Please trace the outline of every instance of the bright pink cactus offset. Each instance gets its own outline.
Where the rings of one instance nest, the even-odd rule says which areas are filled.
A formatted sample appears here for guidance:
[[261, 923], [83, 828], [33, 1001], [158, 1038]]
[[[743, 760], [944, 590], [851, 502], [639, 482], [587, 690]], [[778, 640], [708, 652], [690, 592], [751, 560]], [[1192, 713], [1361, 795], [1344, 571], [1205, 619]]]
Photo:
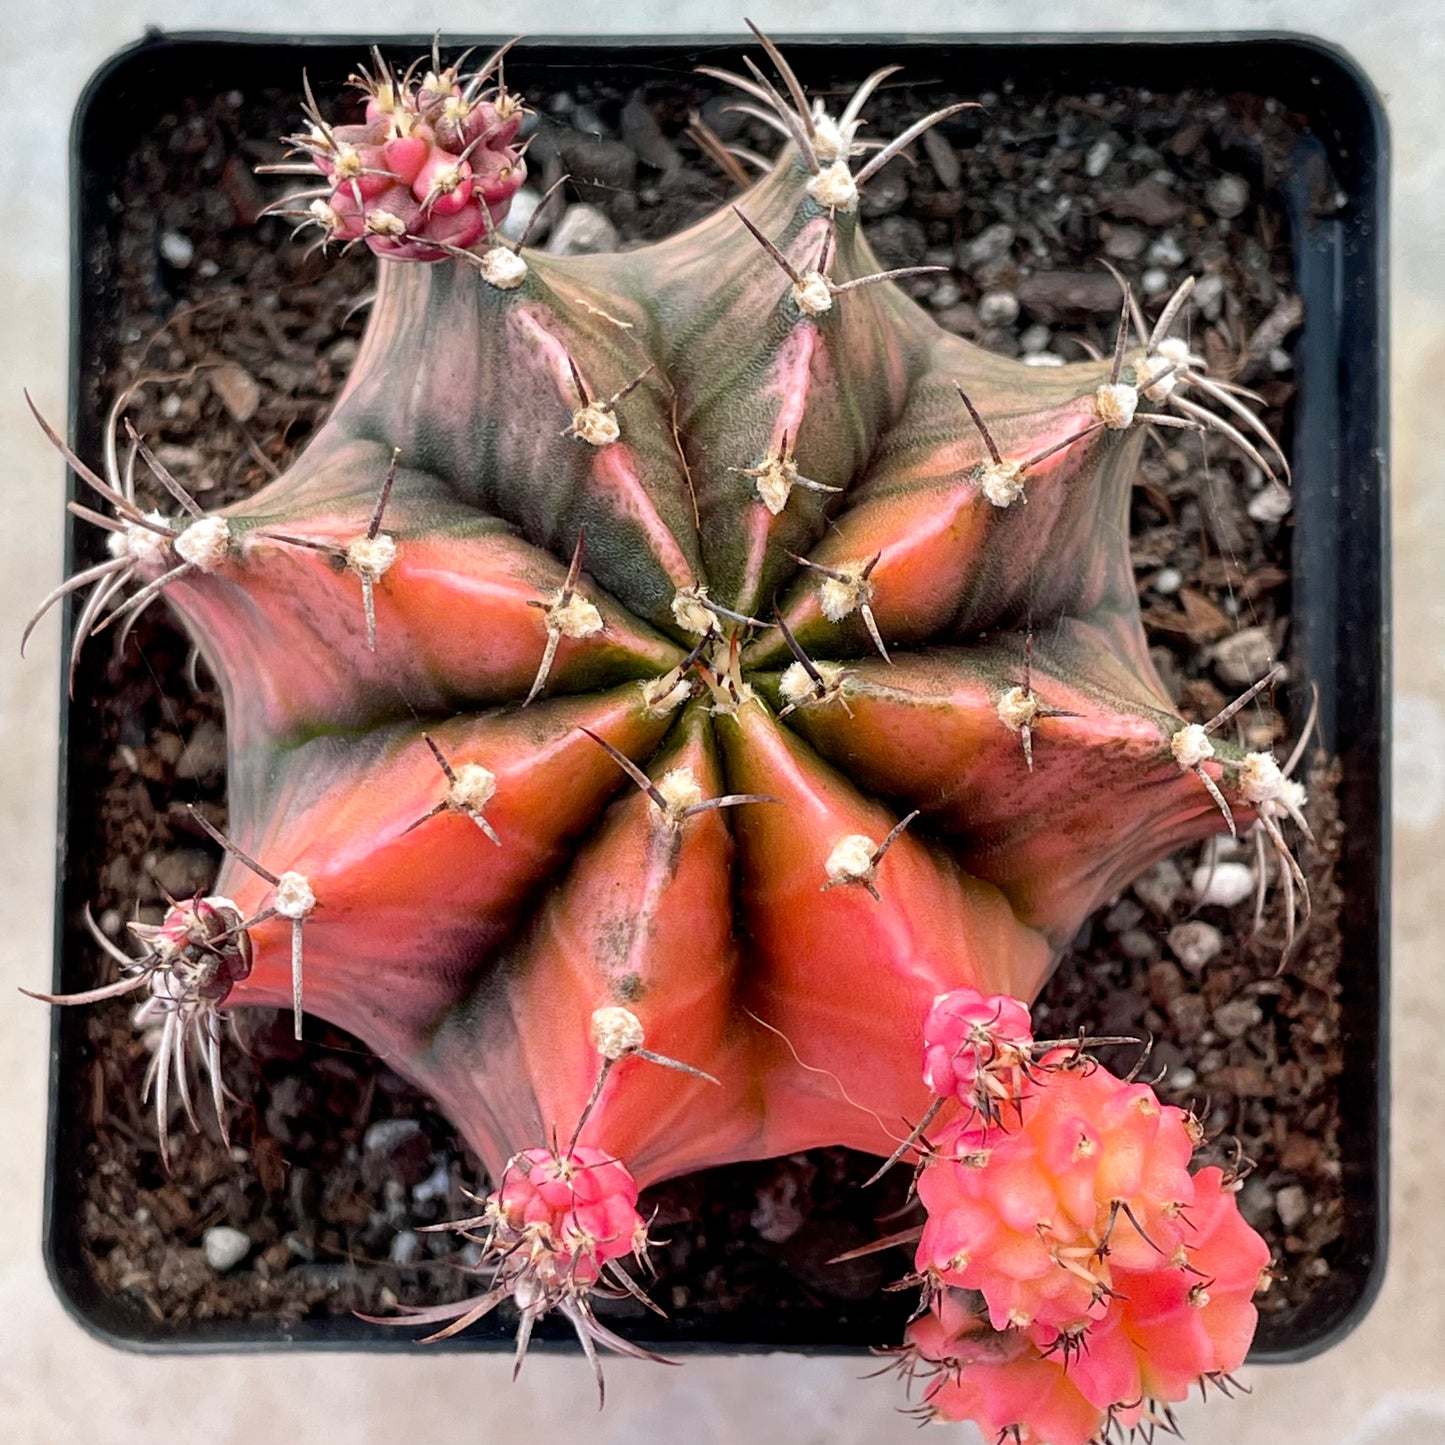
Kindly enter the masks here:
[[[1168, 1422], [1168, 1405], [1209, 1382], [1224, 1382], [1243, 1361], [1255, 1329], [1254, 1293], [1268, 1282], [1269, 1249], [1240, 1216], [1232, 1189], [1218, 1167], [1188, 1172], [1203, 1131], [1191, 1114], [1159, 1102], [1150, 1086], [1117, 1078], [1078, 1049], [1056, 1048], [1034, 1060], [1012, 1117], [991, 1117], [971, 1107], [937, 1134], [924, 1157], [917, 1189], [928, 1216], [916, 1254], [929, 1312], [911, 1326], [904, 1361], [909, 1372], [929, 1374], [924, 1407], [937, 1418], [973, 1420], [988, 1433], [1034, 1445], [1084, 1445], [1118, 1426]], [[997, 1002], [978, 995], [953, 1003], [952, 1016], [998, 1017]]]
[[1224, 1379], [1245, 1358], [1266, 1254], [1218, 1169], [1188, 1172], [1200, 1133], [1192, 1117], [1092, 1061], [1093, 1039], [1035, 1041], [1027, 1009], [1090, 911], [1182, 843], [1256, 826], [1298, 884], [1283, 830], [1302, 824], [1303, 793], [1270, 754], [1245, 752], [1224, 725], [1270, 678], [1204, 725], [1180, 717], [1155, 671], [1142, 627], [1128, 543], [1129, 495], [1148, 428], [1218, 429], [1272, 476], [1288, 468], [1251, 406], [1171, 337], [1188, 285], [1146, 318], [1125, 294], [1113, 355], [1045, 369], [994, 356], [936, 325], [881, 268], [859, 226], [859, 190], [952, 106], [873, 149], [856, 138], [880, 70], [836, 114], [809, 98], [774, 46], [762, 41], [780, 79], [730, 76], [787, 142], [759, 182], [688, 232], [619, 255], [550, 256], [495, 231], [523, 177], [521, 100], [502, 83], [502, 51], [471, 72], [433, 57], [398, 77], [380, 57], [360, 79], [362, 117], [332, 125], [311, 102], [287, 172], [319, 172], [324, 184], [279, 203], [334, 243], [365, 242], [381, 263], [363, 345], [332, 415], [287, 471], [255, 494], [206, 514], [137, 438], [135, 455], [172, 497], [164, 513], [137, 503], [133, 468], [72, 466], [114, 513], [80, 512], [110, 533], [110, 554], [47, 600], [90, 586], [76, 640], [163, 597], [186, 624], [225, 695], [230, 794], [225, 828], [195, 819], [226, 852], [214, 894], [177, 902], [136, 958], [105, 944], [127, 976], [62, 1004], [146, 989], [168, 1040], [152, 1071], [163, 1141], [173, 1081], [189, 1114], [192, 1055], [201, 1057], [221, 1116], [218, 1017], [249, 1005], [318, 1014], [359, 1036], [445, 1109], [491, 1176], [480, 1214], [456, 1225], [482, 1242], [481, 1293], [393, 1321], [458, 1331], [504, 1303], [519, 1316], [519, 1350], [544, 1312], [570, 1318], [584, 1345], [639, 1351], [597, 1322], [595, 1296], [642, 1290], [623, 1262], [647, 1251], [638, 1187], [712, 1165], [841, 1144], [916, 1165], [926, 1306], [906, 1349], [930, 1410], [1022, 1444], [1082, 1445], [1113, 1426], [1158, 1421], [1192, 1383]]
[[1003, 995], [986, 997], [970, 989], [960, 989], [938, 996], [924, 1021], [924, 1083], [942, 1100], [957, 1099], [988, 1117], [994, 1117], [1002, 1105], [1015, 1101], [1023, 1092], [1019, 1074], [1031, 1058], [1034, 1040], [1027, 1006], [1018, 999]]
[[399, 78], [376, 51], [372, 71], [362, 70], [355, 82], [367, 97], [363, 124], [329, 125], [308, 93], [307, 130], [288, 139], [303, 161], [262, 168], [272, 173], [318, 173], [327, 183], [326, 189], [286, 198], [282, 212], [319, 225], [330, 242], [364, 241], [375, 254], [399, 260], [430, 261], [472, 246], [496, 229], [526, 177], [526, 165], [515, 143], [525, 113], [521, 100], [508, 91], [500, 76], [505, 47], [462, 82], [463, 60], [444, 68], [435, 49], [430, 70], [415, 66]]
[[478, 1321], [507, 1299], [519, 1310], [517, 1361], [520, 1366], [535, 1321], [554, 1309], [563, 1314], [573, 1325], [594, 1370], [601, 1395], [604, 1385], [594, 1343], [639, 1358], [660, 1359], [601, 1326], [592, 1311], [588, 1296], [602, 1285], [646, 1299], [618, 1262], [631, 1255], [644, 1260], [648, 1242], [645, 1224], [637, 1209], [638, 1186], [624, 1165], [596, 1149], [574, 1144], [567, 1149], [531, 1148], [509, 1160], [481, 1215], [449, 1226], [461, 1231], [485, 1230], [478, 1271], [488, 1276], [489, 1288], [479, 1295], [432, 1309], [404, 1308], [399, 1317], [368, 1318], [379, 1324], [413, 1326], [446, 1322], [429, 1340], [448, 1338]]

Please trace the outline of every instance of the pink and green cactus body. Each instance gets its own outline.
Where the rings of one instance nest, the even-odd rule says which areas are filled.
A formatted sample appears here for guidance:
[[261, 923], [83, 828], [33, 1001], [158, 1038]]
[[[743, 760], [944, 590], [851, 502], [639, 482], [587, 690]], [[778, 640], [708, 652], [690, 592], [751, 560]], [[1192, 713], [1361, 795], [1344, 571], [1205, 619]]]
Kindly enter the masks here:
[[[887, 1157], [937, 1100], [919, 1192], [931, 1215], [918, 1266], [936, 1285], [931, 1323], [914, 1326], [919, 1355], [987, 1361], [947, 1375], [930, 1406], [1060, 1444], [1093, 1436], [1105, 1412], [1239, 1364], [1247, 1302], [1264, 1262], [1218, 1178], [1188, 1174], [1188, 1131], [1143, 1088], [1031, 1047], [1025, 1011], [1088, 913], [1155, 861], [1193, 839], [1298, 814], [1298, 790], [1273, 763], [1178, 717], [1149, 661], [1128, 553], [1128, 499], [1149, 426], [1199, 424], [1207, 381], [1168, 327], [1123, 329], [1114, 357], [1051, 368], [1023, 366], [945, 333], [880, 269], [859, 228], [858, 192], [895, 149], [863, 150], [858, 99], [838, 116], [746, 81], [791, 137], [768, 174], [697, 227], [625, 254], [556, 257], [502, 241], [493, 229], [521, 178], [517, 97], [448, 69], [400, 80], [378, 65], [359, 122], [333, 127], [317, 112], [297, 145], [323, 184], [297, 201], [336, 243], [362, 240], [378, 255], [377, 288], [359, 358], [328, 422], [284, 476], [221, 513], [122, 519], [100, 585], [133, 579], [178, 611], [222, 685], [229, 733], [229, 852], [213, 892], [245, 921], [250, 969], [229, 975], [224, 1007], [296, 1007], [347, 1028], [439, 1101], [497, 1181], [487, 1226], [528, 1280], [503, 1279], [525, 1315], [576, 1302], [634, 1246], [636, 1187], [707, 1166], [840, 1143]], [[1202, 1319], [1214, 1352], [1163, 1344], [1200, 1276], [1222, 1281]], [[597, 1205], [593, 1168], [628, 1177]], [[934, 1010], [959, 990], [1002, 1003]], [[1043, 1209], [1070, 1255], [1041, 1244]], [[1053, 1348], [1097, 1331], [1098, 1349]]]

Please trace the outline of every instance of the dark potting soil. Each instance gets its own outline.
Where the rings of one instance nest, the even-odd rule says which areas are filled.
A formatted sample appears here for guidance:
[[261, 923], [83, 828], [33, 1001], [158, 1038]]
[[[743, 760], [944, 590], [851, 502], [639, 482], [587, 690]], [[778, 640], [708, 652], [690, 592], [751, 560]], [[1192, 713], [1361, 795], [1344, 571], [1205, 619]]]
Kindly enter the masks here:
[[[1300, 320], [1283, 217], [1271, 198], [1295, 125], [1279, 105], [1206, 92], [1059, 94], [1007, 84], [882, 171], [863, 198], [865, 228], [885, 265], [940, 262], [950, 271], [908, 284], [945, 326], [999, 351], [1049, 362], [1112, 346], [1120, 295], [1100, 255], [1129, 276], [1153, 312], [1187, 274], [1200, 277], [1189, 335], [1214, 372], [1259, 390], [1271, 428], [1287, 438], [1293, 385], [1289, 341]], [[199, 1134], [173, 1121], [174, 1170], [161, 1170], [151, 1112], [139, 1099], [150, 1046], [119, 1001], [89, 1011], [87, 1176], [80, 1224], [87, 1262], [103, 1292], [155, 1322], [307, 1316], [449, 1300], [473, 1289], [459, 1240], [418, 1228], [475, 1212], [463, 1191], [485, 1185], [447, 1121], [357, 1042], [313, 1019], [297, 1046], [287, 1017], [245, 1012], [227, 1058], [232, 1145], [228, 1152], [203, 1108]], [[356, 354], [372, 272], [367, 255], [317, 256], [257, 212], [280, 191], [251, 173], [297, 123], [297, 95], [228, 92], [187, 100], [144, 137], [113, 184], [119, 240], [85, 259], [109, 269], [108, 357], [88, 359], [82, 403], [96, 417], [134, 382], [126, 412], [166, 464], [208, 508], [257, 488], [290, 460], [324, 418]], [[1153, 1039], [1144, 1071], [1167, 1100], [1196, 1108], [1213, 1138], [1211, 1160], [1254, 1160], [1240, 1204], [1271, 1244], [1280, 1279], [1260, 1303], [1267, 1316], [1301, 1312], [1335, 1265], [1341, 1226], [1336, 838], [1331, 773], [1310, 776], [1315, 846], [1302, 854], [1315, 902], [1312, 926], [1281, 969], [1282, 904], [1273, 886], [1257, 933], [1251, 897], [1231, 907], [1195, 904], [1194, 870], [1214, 866], [1216, 885], [1258, 865], [1249, 847], [1194, 850], [1160, 865], [1087, 924], [1034, 1011], [1041, 1037], [1088, 1031]], [[745, 1310], [793, 1320], [856, 1318], [879, 1345], [894, 1341], [912, 1296], [879, 1293], [911, 1267], [899, 1248], [834, 1266], [829, 1259], [908, 1225], [906, 1169], [863, 1191], [874, 1161], [830, 1149], [688, 1177], [648, 1191], [660, 1245], [652, 1296], [682, 1326]], [[184, 810], [192, 803], [224, 826], [225, 750], [219, 699], [209, 676], [187, 677], [187, 644], [159, 605], [146, 612], [122, 650], [107, 633], [84, 656], [71, 732], [76, 786], [95, 798], [93, 832], [72, 840], [71, 858], [106, 933], [121, 939], [125, 919], [159, 920], [164, 898], [208, 886], [216, 855]], [[1135, 495], [1131, 547], [1154, 658], [1184, 717], [1204, 721], [1288, 649], [1291, 521], [1284, 495], [1218, 439], [1166, 431], [1148, 444]], [[757, 123], [725, 111], [713, 83], [674, 74], [629, 94], [593, 80], [541, 99], [530, 164], [537, 193], [565, 170], [575, 176], [537, 230], [605, 246], [664, 235], [731, 198], [735, 187], [684, 131], [693, 106], [721, 136], [770, 154], [776, 139]], [[901, 83], [879, 93], [870, 134], [889, 135], [951, 96]], [[1251, 746], [1289, 745], [1287, 724], [1264, 703], [1243, 715]], [[222, 1270], [213, 1226], [239, 1230], [244, 1255]], [[1105, 1061], [1125, 1072], [1140, 1051], [1115, 1049]]]

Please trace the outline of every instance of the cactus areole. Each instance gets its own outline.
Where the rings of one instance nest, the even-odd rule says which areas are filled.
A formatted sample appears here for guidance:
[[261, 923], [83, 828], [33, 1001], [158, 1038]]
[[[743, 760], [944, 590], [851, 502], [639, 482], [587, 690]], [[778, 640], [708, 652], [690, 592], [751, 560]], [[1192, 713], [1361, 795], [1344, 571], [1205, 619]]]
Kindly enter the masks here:
[[595, 1290], [640, 1288], [622, 1262], [648, 1248], [637, 1189], [706, 1166], [840, 1144], [913, 1165], [928, 1220], [917, 1249], [924, 1309], [900, 1358], [931, 1376], [926, 1408], [1023, 1444], [1081, 1445], [1114, 1427], [1164, 1423], [1169, 1401], [1242, 1362], [1265, 1256], [1220, 1172], [1188, 1173], [1198, 1126], [1090, 1061], [1083, 1042], [1034, 1042], [1026, 1010], [1089, 911], [1184, 842], [1258, 825], [1283, 857], [1304, 797], [1285, 767], [1177, 714], [1149, 661], [1128, 551], [1129, 492], [1148, 428], [1218, 426], [1270, 472], [1288, 467], [1252, 411], [1170, 335], [1188, 286], [1149, 330], [1125, 292], [1117, 351], [1098, 362], [1031, 368], [945, 333], [872, 257], [859, 225], [859, 191], [946, 110], [869, 149], [857, 139], [876, 74], [837, 115], [812, 102], [765, 39], [780, 81], [730, 76], [788, 141], [753, 188], [684, 234], [623, 254], [556, 257], [502, 239], [497, 229], [523, 176], [522, 101], [502, 84], [500, 64], [363, 73], [364, 118], [335, 126], [312, 104], [286, 167], [319, 180], [279, 208], [377, 256], [377, 290], [359, 357], [329, 420], [286, 473], [246, 500], [204, 515], [138, 440], [139, 453], [177, 498], [175, 515], [139, 510], [129, 477], [77, 470], [109, 503], [110, 558], [55, 593], [92, 586], [77, 636], [164, 597], [196, 640], [225, 693], [230, 793], [224, 864], [211, 896], [178, 903], [114, 984], [62, 1003], [137, 990], [168, 1019], [156, 1086], [159, 1121], [201, 1064], [223, 1112], [218, 1016], [255, 1004], [315, 1013], [352, 1032], [438, 1100], [490, 1171], [479, 1295], [400, 1320], [460, 1329], [505, 1299], [519, 1311], [521, 1346], [540, 1313], [562, 1310], [585, 1343], [631, 1349], [592, 1315]]

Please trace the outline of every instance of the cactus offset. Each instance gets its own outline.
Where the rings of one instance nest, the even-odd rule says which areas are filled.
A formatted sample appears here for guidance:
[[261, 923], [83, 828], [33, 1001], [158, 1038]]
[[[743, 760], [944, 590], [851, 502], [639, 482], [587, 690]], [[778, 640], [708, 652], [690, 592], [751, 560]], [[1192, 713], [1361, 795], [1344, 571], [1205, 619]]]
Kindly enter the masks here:
[[1034, 1445], [1085, 1445], [1120, 1428], [1173, 1426], [1168, 1405], [1211, 1383], [1225, 1384], [1243, 1361], [1257, 1321], [1252, 1297], [1268, 1283], [1269, 1250], [1238, 1213], [1233, 1180], [1213, 1166], [1191, 1176], [1186, 1167], [1204, 1135], [1193, 1115], [1160, 1103], [1149, 1086], [1116, 1078], [1082, 1051], [1036, 1043], [1011, 1002], [960, 989], [938, 1001], [925, 1026], [925, 1079], [941, 1096], [963, 1105], [925, 1152], [916, 1186], [927, 1216], [915, 1258], [927, 1311], [911, 1325], [899, 1361], [906, 1376], [928, 1376], [921, 1409], [928, 1418], [971, 1419], [990, 1435]]
[[[1024, 367], [942, 332], [877, 265], [858, 226], [857, 190], [943, 111], [863, 159], [853, 134], [873, 78], [836, 119], [809, 105], [773, 47], [789, 100], [760, 79], [740, 81], [790, 137], [776, 165], [733, 206], [674, 238], [624, 254], [561, 258], [503, 242], [492, 229], [524, 173], [515, 142], [521, 103], [499, 84], [499, 56], [464, 80], [455, 66], [399, 81], [377, 60], [363, 125], [331, 127], [313, 108], [298, 144], [326, 191], [293, 199], [331, 242], [366, 242], [383, 263], [362, 349], [330, 420], [286, 473], [247, 500], [203, 516], [148, 452], [140, 453], [187, 509], [178, 519], [141, 511], [127, 476], [82, 475], [112, 506], [113, 557], [52, 594], [94, 584], [78, 634], [166, 597], [197, 640], [224, 691], [231, 803], [216, 897], [181, 906], [187, 930], [224, 918], [225, 992], [207, 996], [207, 1065], [219, 1006], [303, 1007], [357, 1034], [440, 1102], [498, 1182], [483, 1215], [497, 1281], [481, 1297], [407, 1318], [459, 1328], [506, 1296], [531, 1320], [552, 1307], [607, 1344], [585, 1298], [641, 1242], [635, 1190], [689, 1169], [839, 1143], [887, 1156], [897, 1142], [884, 1122], [954, 1112], [923, 1154], [924, 1271], [987, 1302], [942, 1332], [1053, 1391], [1070, 1422], [1129, 1403], [1122, 1384], [1086, 1385], [1056, 1341], [1088, 1320], [1091, 1343], [1130, 1328], [1142, 1392], [1168, 1401], [1180, 1379], [1234, 1369], [1248, 1336], [1233, 1305], [1216, 1348], [1177, 1358], [1158, 1342], [1178, 1312], [1155, 1255], [1187, 1249], [1171, 1210], [1221, 1187], [1187, 1175], [1183, 1123], [1114, 1079], [1027, 1038], [1026, 1007], [1091, 909], [1181, 843], [1258, 822], [1278, 850], [1302, 799], [1280, 766], [1176, 715], [1148, 657], [1128, 554], [1126, 506], [1148, 426], [1219, 427], [1269, 471], [1273, 442], [1236, 393], [1209, 380], [1168, 329], [1188, 296], [1184, 287], [1149, 333], [1126, 307], [1112, 358], [1049, 369]], [[937, 1240], [1009, 1191], [974, 1185], [963, 1156], [985, 1153], [1039, 1194], [1031, 1149], [1053, 1158], [1074, 1112], [1097, 1122], [1085, 1162], [1056, 1162], [1076, 1214], [1067, 1240], [999, 1216], [949, 1254]], [[952, 1379], [929, 1396], [938, 1411], [1036, 1428], [992, 1393], [976, 1408]], [[1239, 1297], [1254, 1249], [1221, 1224], [1219, 1275]], [[1125, 1191], [1110, 1169], [1144, 1148], [1162, 1150], [1158, 1174]], [[1142, 1281], [1121, 1327], [1098, 1251], [1101, 1228], [1110, 1269]], [[159, 943], [133, 979], [158, 977]]]

